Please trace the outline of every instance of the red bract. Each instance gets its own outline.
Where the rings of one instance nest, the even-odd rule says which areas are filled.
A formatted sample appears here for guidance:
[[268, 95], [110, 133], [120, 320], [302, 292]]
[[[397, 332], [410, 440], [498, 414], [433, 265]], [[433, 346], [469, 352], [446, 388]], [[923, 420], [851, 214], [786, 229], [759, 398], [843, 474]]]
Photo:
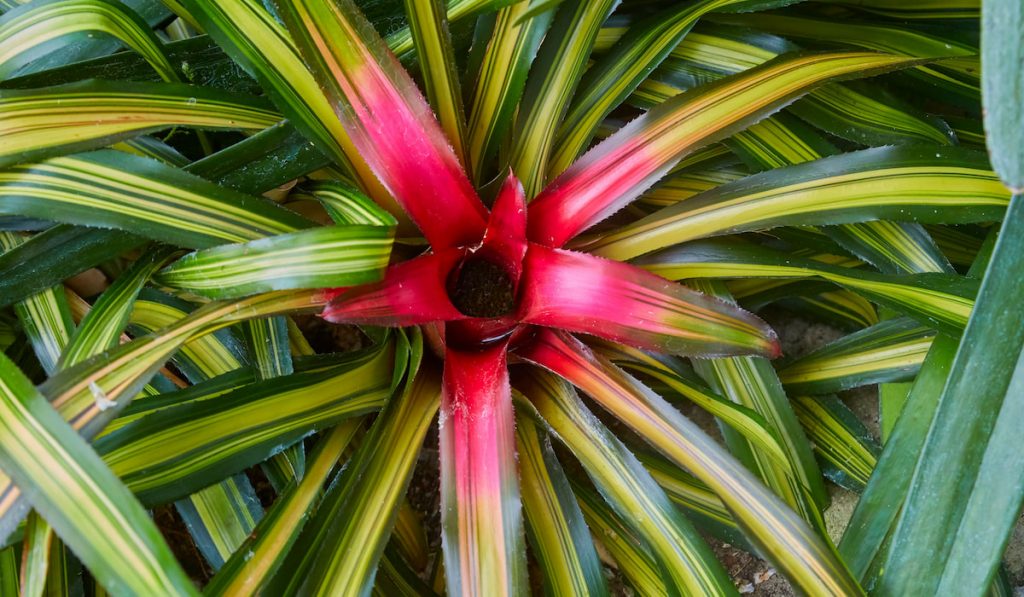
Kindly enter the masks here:
[[610, 214], [653, 182], [678, 159], [677, 152], [660, 148], [657, 138], [615, 136], [561, 176], [528, 208], [520, 182], [510, 172], [489, 214], [414, 83], [351, 3], [284, 3], [282, 14], [299, 45], [362, 157], [426, 237], [432, 248], [425, 254], [390, 268], [382, 282], [344, 290], [322, 313], [331, 322], [400, 326], [443, 323], [446, 358], [442, 407], [442, 494], [445, 516], [444, 546], [448, 568], [451, 594], [478, 593], [485, 587], [503, 586], [513, 593], [521, 544], [509, 383], [506, 369], [507, 353], [528, 347], [537, 325], [592, 335], [638, 347], [677, 354], [711, 356], [750, 354], [778, 355], [776, 335], [764, 322], [735, 306], [701, 294], [632, 266], [561, 248], [577, 234]]

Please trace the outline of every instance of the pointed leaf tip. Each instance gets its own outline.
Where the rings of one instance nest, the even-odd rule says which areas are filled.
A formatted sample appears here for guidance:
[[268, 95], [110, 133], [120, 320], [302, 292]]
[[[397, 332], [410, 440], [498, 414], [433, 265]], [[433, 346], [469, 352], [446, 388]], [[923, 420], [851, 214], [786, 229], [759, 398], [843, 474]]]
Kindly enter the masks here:
[[782, 353], [775, 331], [758, 317], [736, 306], [703, 294], [630, 265], [583, 254], [531, 244], [525, 261], [524, 286], [521, 292], [521, 317], [524, 322], [588, 334], [643, 348], [680, 355], [707, 357], [757, 354], [774, 358]]

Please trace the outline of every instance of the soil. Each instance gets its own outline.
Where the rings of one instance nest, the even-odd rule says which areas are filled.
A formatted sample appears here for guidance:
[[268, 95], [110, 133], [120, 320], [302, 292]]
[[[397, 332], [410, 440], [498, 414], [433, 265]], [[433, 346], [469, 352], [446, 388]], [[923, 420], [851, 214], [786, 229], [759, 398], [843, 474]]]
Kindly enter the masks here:
[[514, 306], [513, 286], [504, 268], [486, 259], [476, 258], [464, 261], [450, 292], [450, 298], [454, 306], [465, 315], [484, 318], [497, 317], [509, 313]]

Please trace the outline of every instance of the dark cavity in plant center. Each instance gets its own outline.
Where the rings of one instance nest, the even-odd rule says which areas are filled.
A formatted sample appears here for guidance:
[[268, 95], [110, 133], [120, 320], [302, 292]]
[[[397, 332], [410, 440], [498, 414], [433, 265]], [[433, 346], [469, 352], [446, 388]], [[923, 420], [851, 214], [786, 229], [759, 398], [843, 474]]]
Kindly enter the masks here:
[[514, 298], [512, 282], [504, 268], [484, 258], [473, 256], [463, 262], [456, 279], [450, 286], [449, 296], [454, 306], [462, 313], [467, 316], [484, 318], [499, 317], [512, 311], [514, 307]]

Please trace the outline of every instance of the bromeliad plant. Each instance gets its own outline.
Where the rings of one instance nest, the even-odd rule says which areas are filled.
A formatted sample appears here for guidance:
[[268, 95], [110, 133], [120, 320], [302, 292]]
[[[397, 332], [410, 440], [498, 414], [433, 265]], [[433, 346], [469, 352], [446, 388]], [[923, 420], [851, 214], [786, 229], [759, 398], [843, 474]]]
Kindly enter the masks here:
[[[1019, 270], [1019, 235], [995, 236], [1021, 219], [982, 148], [976, 1], [799, 3], [794, 0], [473, 0], [382, 2], [343, 0], [0, 0], [0, 348], [0, 535], [0, 592], [23, 595], [80, 590], [84, 581], [113, 594], [192, 594], [197, 590], [145, 509], [172, 504], [212, 574], [204, 594], [364, 594], [608, 594], [607, 566], [641, 594], [736, 594], [736, 588], [704, 537], [756, 551], [806, 594], [909, 594], [956, 593], [1001, 591], [998, 563], [1024, 488], [1001, 469], [1019, 413], [1006, 397], [1024, 332], [1008, 286], [982, 273]], [[1019, 190], [1019, 76], [1022, 13], [1013, 1], [994, 0], [986, 47], [988, 111], [1003, 133], [991, 147], [1005, 182]], [[829, 322], [849, 335], [800, 359], [781, 358], [775, 332], [752, 312], [773, 304]], [[434, 483], [420, 453], [436, 417], [439, 438], [441, 550], [434, 549], [406, 495], [415, 469]], [[292, 315], [305, 312], [362, 329], [362, 350], [317, 355]], [[837, 550], [821, 517], [829, 500], [824, 478], [863, 495]], [[879, 383], [883, 448], [835, 393]], [[682, 414], [681, 398], [715, 417], [722, 442]], [[983, 371], [992, 383], [974, 400], [963, 396]], [[1009, 514], [997, 520], [985, 515], [988, 494]], [[965, 484], [945, 485], [948, 458]], [[101, 279], [98, 290], [83, 286], [82, 272]]]

